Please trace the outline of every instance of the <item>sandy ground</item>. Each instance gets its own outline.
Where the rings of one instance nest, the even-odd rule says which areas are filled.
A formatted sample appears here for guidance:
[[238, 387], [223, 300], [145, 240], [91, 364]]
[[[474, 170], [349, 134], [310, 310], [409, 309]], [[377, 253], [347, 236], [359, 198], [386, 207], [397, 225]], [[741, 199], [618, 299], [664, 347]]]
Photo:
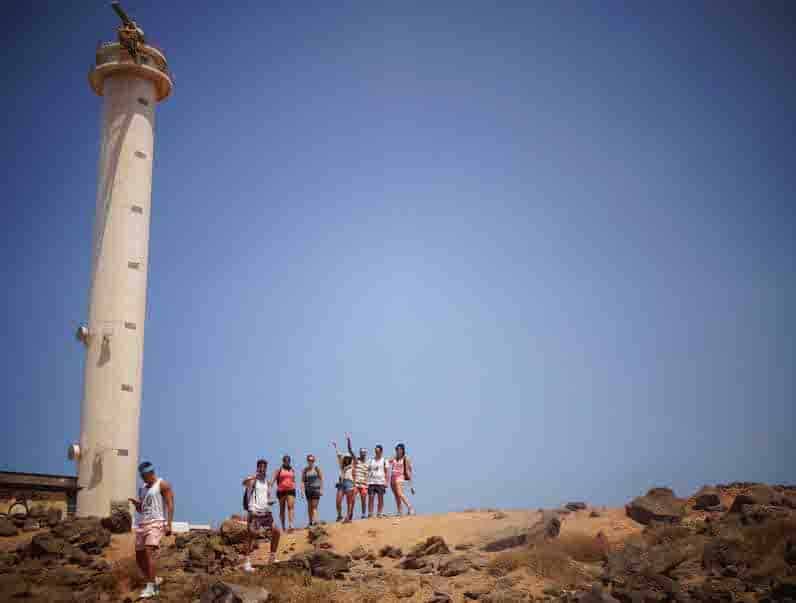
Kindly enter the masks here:
[[[477, 511], [395, 518], [357, 520], [350, 524], [325, 524], [334, 552], [346, 554], [360, 545], [376, 554], [385, 545], [398, 546], [405, 552], [431, 536], [441, 536], [452, 550], [458, 545], [470, 545], [473, 552], [489, 541], [511, 532], [528, 527], [542, 516], [537, 510], [504, 511], [498, 515], [493, 511]], [[378, 560], [385, 575], [380, 579], [366, 582], [338, 581], [331, 584], [339, 601], [398, 600], [394, 593], [396, 586], [409, 582], [416, 586], [416, 594], [401, 601], [427, 601], [436, 589], [450, 593], [455, 601], [465, 601], [464, 591], [494, 589], [498, 579], [483, 571], [472, 571], [453, 578], [426, 576], [400, 569], [397, 560], [384, 558]], [[592, 518], [588, 509], [563, 516], [561, 534], [580, 533], [595, 536], [600, 532], [613, 544], [641, 531], [642, 526], [627, 518], [623, 509], [600, 509], [600, 517]], [[296, 553], [311, 550], [305, 528], [283, 535], [278, 558], [286, 559]], [[104, 555], [110, 561], [119, 561], [134, 556], [134, 534], [114, 535]], [[548, 583], [520, 568], [508, 576], [516, 587], [540, 595]], [[0, 550], [13, 550], [17, 545], [28, 542], [36, 532], [0, 540]], [[263, 541], [251, 559], [256, 567], [265, 563], [269, 546]], [[486, 563], [498, 554], [477, 553]], [[367, 571], [376, 571], [365, 565]], [[174, 541], [172, 536], [166, 542]]]

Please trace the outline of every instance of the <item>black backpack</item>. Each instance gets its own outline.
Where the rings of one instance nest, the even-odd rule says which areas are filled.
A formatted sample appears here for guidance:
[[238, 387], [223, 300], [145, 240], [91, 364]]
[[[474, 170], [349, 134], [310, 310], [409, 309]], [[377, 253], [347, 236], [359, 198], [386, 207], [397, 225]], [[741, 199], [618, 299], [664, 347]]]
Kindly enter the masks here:
[[254, 492], [254, 487], [251, 488], [247, 487], [244, 489], [242, 505], [243, 503], [243, 509], [248, 512], [249, 511], [250, 499]]

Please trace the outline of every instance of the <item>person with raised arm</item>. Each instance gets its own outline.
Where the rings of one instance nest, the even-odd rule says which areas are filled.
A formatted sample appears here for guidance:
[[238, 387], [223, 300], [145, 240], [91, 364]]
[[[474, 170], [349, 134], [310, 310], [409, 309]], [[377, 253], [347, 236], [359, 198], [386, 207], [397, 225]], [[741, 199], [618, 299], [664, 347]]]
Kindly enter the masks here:
[[[336, 521], [342, 521], [349, 524], [352, 520], [354, 503], [353, 459], [353, 455], [343, 454], [338, 449], [336, 441], [332, 441], [332, 446], [334, 447], [338, 462], [340, 473], [339, 472], [338, 491], [336, 499], [336, 504], [338, 516]], [[347, 504], [347, 512], [344, 520], [342, 514], [342, 500], [344, 496]], [[350, 437], [346, 434], [347, 439]]]

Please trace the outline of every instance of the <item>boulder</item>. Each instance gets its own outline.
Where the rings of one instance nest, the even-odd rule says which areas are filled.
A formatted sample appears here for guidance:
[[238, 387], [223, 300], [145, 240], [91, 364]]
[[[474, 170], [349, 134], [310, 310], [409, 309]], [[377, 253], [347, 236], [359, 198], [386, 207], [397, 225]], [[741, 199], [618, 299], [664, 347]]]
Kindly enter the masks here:
[[486, 544], [482, 549], [484, 552], [497, 552], [512, 548], [523, 546], [530, 543], [538, 543], [557, 538], [560, 532], [561, 522], [555, 511], [544, 511], [541, 519], [534, 524], [527, 530], [513, 530], [509, 533]]
[[329, 535], [327, 530], [321, 525], [315, 525], [308, 530], [307, 537], [310, 544], [314, 544], [317, 542], [327, 539]]
[[259, 587], [246, 587], [221, 581], [217, 581], [209, 586], [201, 595], [199, 599], [199, 603], [266, 603], [270, 598], [270, 594], [266, 589]]
[[403, 556], [403, 552], [400, 548], [389, 545], [385, 545], [379, 552], [379, 557], [387, 557], [395, 559], [399, 559]]
[[352, 559], [358, 561], [364, 559], [368, 556], [368, 552], [363, 545], [359, 545], [352, 550], [349, 555]]
[[478, 600], [484, 603], [524, 603], [532, 601], [531, 595], [527, 592], [514, 589], [507, 589], [503, 590], [497, 590], [484, 594]]
[[102, 527], [100, 520], [95, 518], [81, 518], [62, 522], [55, 526], [51, 531], [53, 535], [81, 548], [86, 552], [90, 554], [100, 554], [103, 548], [110, 544], [111, 536], [110, 532]]
[[344, 573], [349, 571], [351, 566], [351, 562], [349, 558], [329, 551], [315, 551], [307, 556], [312, 575], [318, 577], [326, 579], [332, 579], [341, 577]]
[[601, 514], [596, 510], [592, 510], [589, 515], [590, 518], [597, 518], [601, 517]]
[[587, 507], [586, 503], [578, 501], [579, 502], [568, 502], [565, 506], [565, 508], [571, 511], [576, 511], [585, 510]]
[[427, 566], [427, 561], [421, 557], [415, 557], [409, 556], [401, 561], [400, 566], [403, 569], [414, 570], [418, 570]]
[[705, 486], [696, 493], [695, 498], [694, 509], [699, 510], [706, 510], [721, 504], [721, 501], [719, 495], [719, 490], [714, 487], [709, 486]]
[[57, 556], [62, 554], [66, 544], [64, 540], [50, 533], [40, 533], [33, 537], [30, 544], [30, 552], [33, 557], [50, 556]]
[[411, 581], [401, 581], [393, 591], [396, 597], [400, 599], [409, 598], [413, 596], [417, 592], [418, 588], [418, 584]]
[[449, 554], [450, 550], [444, 540], [438, 536], [433, 536], [415, 546], [407, 555], [410, 557], [422, 557], [430, 555]]
[[12, 537], [18, 535], [18, 530], [15, 524], [11, 521], [3, 517], [0, 517], [0, 537]]
[[628, 517], [647, 526], [652, 522], [671, 523], [680, 523], [684, 510], [684, 503], [674, 497], [671, 490], [667, 488], [653, 488], [645, 495], [634, 499], [626, 505], [625, 510]]
[[89, 582], [92, 578], [92, 573], [66, 566], [62, 566], [57, 568], [49, 573], [48, 580], [55, 584], [65, 586], [73, 587], [83, 585]]
[[772, 594], [774, 600], [781, 601], [788, 600], [786, 599], [796, 600], [796, 576], [787, 576], [779, 579], [772, 589]]
[[53, 527], [57, 525], [61, 521], [63, 514], [62, 509], [58, 508], [49, 508], [47, 512], [46, 522], [49, 527]]
[[232, 519], [228, 519], [223, 522], [220, 528], [220, 533], [223, 540], [226, 544], [231, 545], [241, 544], [248, 541], [248, 529], [245, 523]]
[[442, 563], [439, 568], [439, 574], [444, 577], [451, 577], [459, 575], [468, 571], [472, 566], [472, 565], [469, 559], [463, 556], [457, 555]]
[[758, 524], [777, 519], [787, 519], [793, 515], [792, 510], [786, 507], [770, 505], [763, 505], [751, 504], [749, 505], [742, 505], [741, 512], [742, 521], [747, 524]]
[[24, 532], [31, 532], [36, 531], [40, 529], [40, 525], [39, 520], [30, 517], [25, 520], [22, 528]]
[[585, 593], [582, 593], [577, 599], [579, 603], [619, 603], [619, 600], [614, 597], [610, 594], [604, 591], [600, 585], [594, 584], [591, 590]]
[[741, 513], [743, 505], [770, 505], [781, 502], [782, 498], [774, 489], [769, 486], [762, 484], [757, 484], [747, 489], [745, 493], [738, 494], [735, 498], [729, 510], [730, 513]]
[[115, 507], [108, 517], [102, 519], [101, 524], [104, 528], [115, 534], [119, 534], [129, 532], [132, 530], [132, 517], [129, 511], [120, 507]]
[[428, 599], [427, 603], [452, 603], [453, 601], [449, 594], [441, 591], [435, 591], [432, 595], [430, 599]]

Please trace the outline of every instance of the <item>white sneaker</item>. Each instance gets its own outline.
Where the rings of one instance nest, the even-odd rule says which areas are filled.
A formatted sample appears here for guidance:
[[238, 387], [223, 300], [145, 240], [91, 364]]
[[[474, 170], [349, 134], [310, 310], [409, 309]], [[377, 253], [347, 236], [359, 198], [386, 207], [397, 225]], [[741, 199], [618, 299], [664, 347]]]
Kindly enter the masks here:
[[159, 589], [155, 583], [147, 583], [145, 588], [139, 595], [138, 599], [148, 599], [153, 598], [159, 595]]
[[243, 571], [250, 573], [254, 572], [254, 569], [251, 563], [250, 559], [246, 559], [246, 560], [243, 566]]

